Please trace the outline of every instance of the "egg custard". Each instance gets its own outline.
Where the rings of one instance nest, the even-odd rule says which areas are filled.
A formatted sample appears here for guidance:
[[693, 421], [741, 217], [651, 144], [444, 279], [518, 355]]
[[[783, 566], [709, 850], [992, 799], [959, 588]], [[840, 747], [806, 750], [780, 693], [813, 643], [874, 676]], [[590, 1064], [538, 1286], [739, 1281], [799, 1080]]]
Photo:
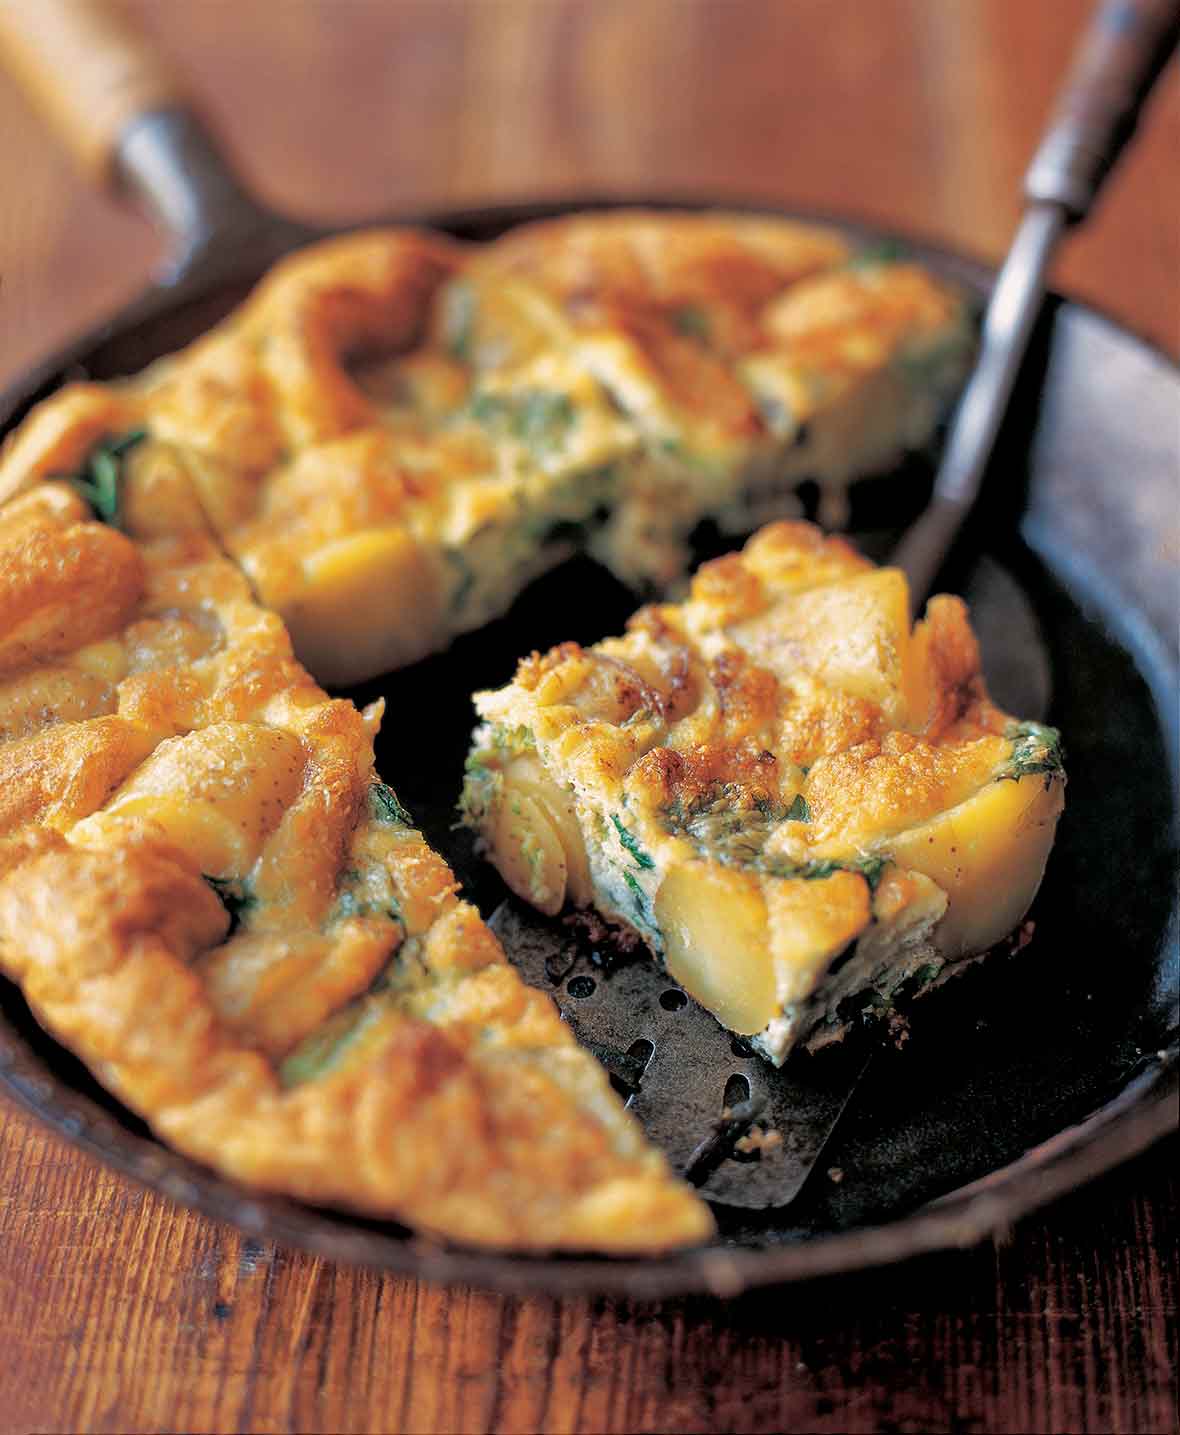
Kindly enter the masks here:
[[[125, 486], [124, 534], [90, 516], [133, 438], [93, 454], [85, 480], [42, 484], [0, 510], [0, 969], [20, 984], [37, 1018], [170, 1145], [249, 1185], [400, 1220], [423, 1231], [475, 1244], [534, 1249], [656, 1250], [702, 1239], [712, 1228], [707, 1208], [672, 1175], [544, 995], [523, 985], [492, 935], [372, 765], [381, 703], [363, 710], [327, 696], [296, 661], [281, 620], [255, 603], [243, 578], [200, 530], [184, 532], [184, 508]], [[173, 528], [167, 538], [136, 533], [136, 512]]]
[[523, 659], [509, 686], [474, 698], [483, 723], [475, 732], [463, 798], [463, 816], [512, 890], [545, 913], [587, 908], [642, 940], [691, 995], [776, 1065], [798, 1044], [815, 1046], [842, 1035], [853, 1015], [925, 986], [1000, 942], [1020, 925], [1040, 882], [1063, 803], [1064, 776], [1056, 731], [1011, 718], [989, 701], [964, 603], [936, 596], [911, 632], [906, 580], [900, 570], [874, 567], [844, 542], [799, 522], [762, 529], [742, 551], [702, 566], [684, 603], [643, 607], [623, 635], [586, 649], [572, 643]]
[[0, 500], [42, 477], [75, 471], [94, 443], [141, 430], [145, 434], [125, 462], [149, 506], [167, 489], [245, 572], [259, 601], [283, 617], [300, 658], [323, 683], [351, 683], [414, 661], [504, 612], [531, 578], [583, 548], [637, 589], [662, 588], [685, 573], [690, 533], [704, 518], [743, 533], [788, 504], [800, 479], [815, 479], [836, 511], [849, 482], [928, 440], [966, 369], [973, 335], [963, 297], [916, 265], [855, 249], [835, 231], [755, 216], [622, 211], [530, 225], [479, 247], [405, 229], [357, 234], [315, 245], [279, 263], [238, 310], [188, 349], [117, 385], [69, 385], [35, 411], [0, 461]]

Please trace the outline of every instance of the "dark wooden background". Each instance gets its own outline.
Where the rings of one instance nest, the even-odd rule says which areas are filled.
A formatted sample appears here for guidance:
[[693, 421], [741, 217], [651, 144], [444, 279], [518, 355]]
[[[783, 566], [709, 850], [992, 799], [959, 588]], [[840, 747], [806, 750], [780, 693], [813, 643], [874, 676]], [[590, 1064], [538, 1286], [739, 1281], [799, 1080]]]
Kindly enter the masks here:
[[[652, 1305], [440, 1291], [252, 1243], [117, 1179], [7, 1107], [0, 1108], [0, 1431], [749, 1431], [1173, 1431], [1177, 1425], [1175, 1141], [1019, 1226], [1007, 1243], [723, 1305], [707, 1299]], [[245, 176], [270, 200], [306, 215], [340, 220], [398, 208], [584, 191], [696, 192], [770, 199], [884, 220], [992, 258], [1001, 255], [1017, 214], [1019, 178], [1088, 5], [1082, 0], [249, 0], [136, 0], [133, 9], [184, 73]], [[0, 382], [137, 291], [159, 249], [142, 223], [85, 189], [11, 86], [0, 75]], [[1138, 148], [1112, 183], [1098, 216], [1062, 259], [1056, 280], [1176, 352], [1180, 344], [1180, 85], [1170, 75]]]

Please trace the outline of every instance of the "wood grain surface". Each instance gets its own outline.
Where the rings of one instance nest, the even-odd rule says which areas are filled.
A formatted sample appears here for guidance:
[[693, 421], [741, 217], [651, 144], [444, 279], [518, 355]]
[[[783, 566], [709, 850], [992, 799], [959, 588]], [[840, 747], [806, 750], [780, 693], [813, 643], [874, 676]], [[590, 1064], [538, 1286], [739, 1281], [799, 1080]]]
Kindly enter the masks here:
[[0, 1431], [501, 1432], [564, 1431], [1054, 1432], [1075, 1431], [1169, 1432], [1175, 1429], [1176, 1185], [1163, 1152], [1146, 1157], [1018, 1228], [1008, 1244], [925, 1258], [903, 1268], [744, 1297], [728, 1304], [705, 1298], [653, 1304], [609, 1300], [525, 1298], [434, 1288], [348, 1268], [242, 1237], [134, 1187], [0, 1110], [4, 1170], [0, 1199]]
[[[257, 1244], [129, 1185], [6, 1107], [0, 1109], [0, 1435], [28, 1431], [1172, 1431], [1177, 1427], [1175, 1141], [1023, 1224], [1006, 1243], [726, 1304], [704, 1299], [654, 1305], [441, 1291]], [[996, 259], [1018, 214], [1019, 179], [1087, 8], [1085, 0], [204, 0], [138, 0], [130, 6], [184, 76], [244, 175], [270, 201], [303, 215], [339, 220], [405, 208], [582, 191], [747, 196], [882, 220]], [[0, 75], [0, 383], [138, 291], [161, 250], [141, 220], [85, 189], [12, 86]], [[1180, 84], [1173, 72], [1090, 228], [1071, 242], [1056, 279], [1174, 351], [1180, 350]]]

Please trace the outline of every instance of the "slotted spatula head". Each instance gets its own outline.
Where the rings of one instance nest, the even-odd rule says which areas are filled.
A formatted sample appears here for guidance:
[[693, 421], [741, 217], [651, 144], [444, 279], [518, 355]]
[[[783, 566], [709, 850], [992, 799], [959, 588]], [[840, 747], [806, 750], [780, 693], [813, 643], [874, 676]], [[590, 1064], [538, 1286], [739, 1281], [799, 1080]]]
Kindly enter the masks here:
[[[786, 1206], [802, 1188], [870, 1059], [863, 1042], [814, 1057], [802, 1052], [777, 1071], [686, 996], [646, 951], [625, 952], [607, 942], [593, 940], [579, 927], [547, 919], [512, 898], [499, 906], [489, 923], [528, 983], [551, 994], [580, 1041], [600, 1059], [629, 1108], [671, 1164], [711, 1201], [751, 1210]], [[752, 1133], [768, 1133], [749, 1151], [737, 1145]]]

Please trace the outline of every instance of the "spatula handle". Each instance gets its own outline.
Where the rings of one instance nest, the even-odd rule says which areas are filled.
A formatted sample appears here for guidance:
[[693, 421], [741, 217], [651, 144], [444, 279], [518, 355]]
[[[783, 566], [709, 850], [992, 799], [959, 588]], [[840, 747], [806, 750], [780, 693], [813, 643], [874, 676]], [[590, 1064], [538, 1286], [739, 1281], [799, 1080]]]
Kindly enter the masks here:
[[1088, 212], [1105, 178], [1135, 130], [1143, 102], [1180, 40], [1180, 0], [1102, 0], [1091, 22], [1058, 101], [1056, 112], [1026, 174], [1025, 191], [1029, 200], [1063, 205], [1070, 218], [1076, 221]]
[[109, 6], [96, 0], [0, 0], [0, 57], [91, 179], [107, 187], [115, 183], [119, 140], [135, 120], [148, 112], [184, 106], [185, 98], [181, 84], [150, 44]]

